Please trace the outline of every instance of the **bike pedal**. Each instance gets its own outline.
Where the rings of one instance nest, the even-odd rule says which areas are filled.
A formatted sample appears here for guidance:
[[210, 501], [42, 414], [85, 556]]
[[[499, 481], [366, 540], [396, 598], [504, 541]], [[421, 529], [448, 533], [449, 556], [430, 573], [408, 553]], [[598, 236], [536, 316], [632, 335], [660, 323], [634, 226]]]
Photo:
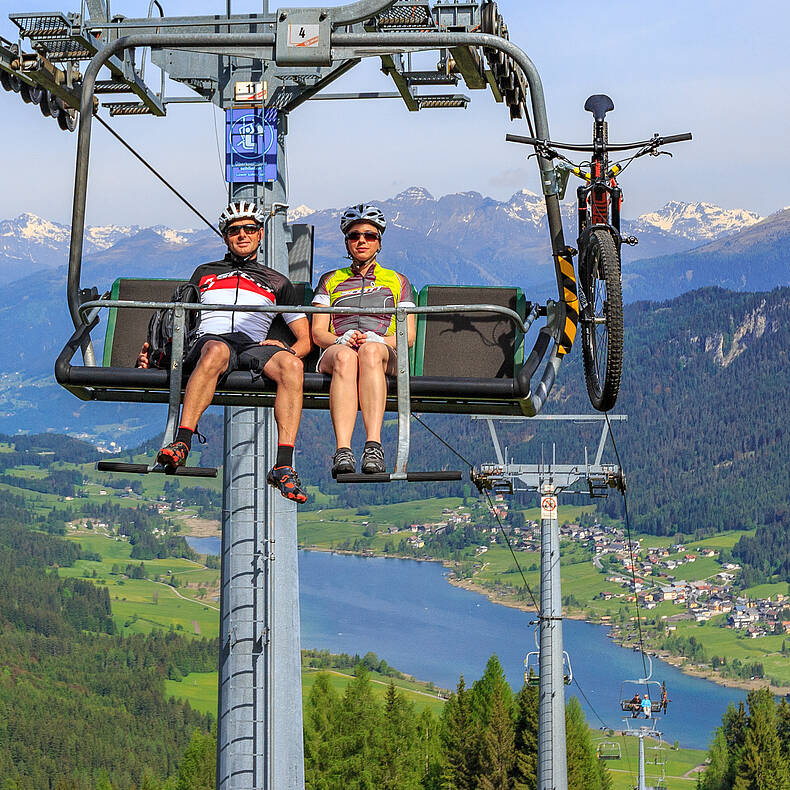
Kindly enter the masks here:
[[632, 236], [623, 237], [622, 242], [628, 245], [633, 246], [638, 245], [639, 241], [637, 237], [630, 235]]

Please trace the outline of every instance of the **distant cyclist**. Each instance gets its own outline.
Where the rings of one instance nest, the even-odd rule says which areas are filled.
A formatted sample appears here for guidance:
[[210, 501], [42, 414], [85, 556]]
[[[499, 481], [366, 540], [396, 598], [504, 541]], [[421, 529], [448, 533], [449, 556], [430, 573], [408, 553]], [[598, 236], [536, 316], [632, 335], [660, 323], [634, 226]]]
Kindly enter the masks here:
[[[356, 472], [356, 460], [351, 449], [351, 441], [358, 408], [362, 413], [366, 436], [360, 471], [366, 474], [386, 472], [381, 442], [381, 429], [385, 410], [387, 389], [385, 376], [396, 374], [395, 316], [390, 314], [368, 315], [339, 315], [315, 314], [312, 325], [313, 340], [322, 350], [317, 371], [333, 376], [330, 391], [330, 411], [336, 437], [336, 448], [331, 475]], [[312, 302], [318, 306], [370, 308], [390, 308], [398, 305], [414, 306], [411, 283], [404, 275], [379, 265], [376, 257], [381, 249], [381, 239], [386, 227], [386, 220], [380, 209], [371, 205], [361, 204], [348, 208], [342, 215], [340, 225], [351, 262], [350, 266], [329, 271], [321, 277]], [[415, 315], [408, 315], [408, 344], [413, 345], [416, 335]]]
[[[275, 314], [264, 312], [203, 311], [197, 341], [186, 351], [183, 368], [189, 373], [178, 431], [173, 441], [160, 449], [156, 461], [172, 471], [185, 464], [191, 448], [191, 441], [203, 412], [211, 404], [219, 380], [232, 370], [250, 370], [261, 373], [278, 384], [273, 413], [278, 431], [278, 448], [275, 462], [267, 477], [267, 483], [280, 491], [284, 497], [298, 503], [306, 502], [307, 496], [293, 466], [294, 445], [301, 417], [303, 385], [303, 365], [301, 360], [311, 349], [309, 324], [304, 312], [284, 313], [283, 317], [294, 336], [293, 346], [267, 337]], [[209, 304], [260, 306], [277, 305], [295, 305], [298, 300], [292, 284], [284, 275], [258, 262], [258, 252], [263, 233], [263, 215], [254, 203], [242, 200], [230, 204], [221, 214], [218, 225], [229, 250], [222, 260], [200, 265], [190, 279], [199, 288], [201, 302]], [[148, 343], [144, 343], [137, 360], [137, 367], [148, 368], [150, 363]]]

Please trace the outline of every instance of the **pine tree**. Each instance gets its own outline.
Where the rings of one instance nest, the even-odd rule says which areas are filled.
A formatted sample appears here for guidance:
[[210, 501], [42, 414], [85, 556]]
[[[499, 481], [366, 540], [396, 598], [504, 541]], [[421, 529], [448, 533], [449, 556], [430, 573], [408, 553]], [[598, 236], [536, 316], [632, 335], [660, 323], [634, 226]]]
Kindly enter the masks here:
[[424, 790], [442, 790], [442, 770], [443, 766], [442, 751], [442, 746], [440, 738], [441, 724], [431, 712], [430, 708], [425, 708], [420, 715], [417, 722], [418, 742], [423, 768], [423, 784]]
[[601, 790], [601, 776], [595, 750], [593, 746], [588, 725], [580, 704], [576, 697], [571, 697], [566, 704], [566, 734], [567, 754], [568, 790]]
[[304, 707], [304, 724], [305, 782], [307, 790], [325, 790], [328, 786], [327, 781], [334, 766], [336, 730], [334, 724], [338, 713], [339, 699], [331, 686], [328, 673], [322, 672], [317, 675]]
[[790, 764], [790, 704], [786, 698], [782, 698], [777, 710], [777, 731], [785, 760]]
[[727, 790], [731, 787], [730, 776], [730, 756], [726, 739], [723, 728], [719, 727], [716, 731], [709, 752], [709, 766], [705, 771], [699, 782], [700, 787], [704, 790]]
[[529, 686], [525, 682], [515, 699], [514, 708], [515, 748], [516, 752], [514, 770], [514, 790], [536, 790], [537, 784], [538, 707], [539, 692], [537, 686]]
[[472, 685], [471, 691], [472, 707], [473, 716], [478, 726], [485, 728], [490, 720], [495, 688], [500, 688], [504, 703], [509, 710], [512, 703], [512, 691], [506, 679], [504, 671], [496, 655], [492, 655], [489, 659], [482, 677]]
[[749, 706], [749, 722], [741, 759], [737, 769], [733, 790], [788, 790], [788, 764], [782, 753], [777, 732], [776, 707], [768, 688], [749, 692], [747, 699]]
[[506, 692], [502, 684], [496, 683], [493, 687], [490, 702], [487, 706], [490, 711], [488, 724], [484, 730], [480, 758], [480, 771], [476, 790], [511, 790], [513, 783], [511, 776], [515, 759], [515, 733], [510, 711], [510, 694]]
[[189, 745], [185, 752], [179, 769], [176, 790], [214, 790], [216, 781], [216, 739], [210, 735], [195, 729]]
[[337, 757], [336, 761], [337, 771], [332, 773], [339, 781], [330, 787], [341, 787], [345, 790], [377, 790], [381, 785], [381, 768], [383, 748], [382, 739], [382, 710], [374, 701], [368, 671], [360, 663], [355, 670], [355, 678], [347, 687], [339, 709], [339, 714], [336, 724]]
[[726, 787], [731, 787], [737, 771], [744, 745], [748, 728], [748, 717], [742, 700], [736, 708], [733, 703], [729, 703], [722, 720], [722, 730], [726, 740], [729, 757], [729, 767]]
[[423, 775], [418, 737], [413, 706], [405, 702], [394, 686], [394, 682], [390, 681], [385, 700], [384, 713], [384, 734], [381, 770], [382, 774], [380, 787], [384, 790], [417, 790], [421, 787]]
[[472, 720], [471, 707], [471, 692], [466, 689], [463, 675], [461, 675], [455, 694], [451, 695], [443, 710], [441, 719], [443, 750], [444, 754], [441, 787], [445, 790], [473, 790], [475, 785], [476, 767], [476, 729]]

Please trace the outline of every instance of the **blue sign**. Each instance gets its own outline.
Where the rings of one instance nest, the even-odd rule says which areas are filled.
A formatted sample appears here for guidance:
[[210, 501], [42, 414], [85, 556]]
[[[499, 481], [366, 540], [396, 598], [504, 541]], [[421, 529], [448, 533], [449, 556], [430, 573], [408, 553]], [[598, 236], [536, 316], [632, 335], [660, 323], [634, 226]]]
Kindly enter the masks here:
[[226, 110], [226, 182], [231, 183], [255, 183], [277, 181], [277, 151], [278, 113], [276, 109], [248, 108], [234, 108]]

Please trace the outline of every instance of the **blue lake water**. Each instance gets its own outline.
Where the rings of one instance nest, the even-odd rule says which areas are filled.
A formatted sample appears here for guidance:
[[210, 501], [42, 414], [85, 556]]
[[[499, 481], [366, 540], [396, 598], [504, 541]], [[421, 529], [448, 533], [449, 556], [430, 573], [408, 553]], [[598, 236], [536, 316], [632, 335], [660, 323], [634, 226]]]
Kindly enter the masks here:
[[[484, 596], [449, 585], [441, 564], [378, 558], [369, 558], [313, 552], [299, 552], [302, 646], [361, 655], [371, 651], [402, 671], [452, 690], [462, 673], [468, 684], [480, 677], [491, 654], [497, 654], [513, 688], [519, 688], [523, 680], [524, 653], [535, 649], [534, 629], [529, 624], [534, 614], [491, 603]], [[564, 624], [564, 645], [571, 658], [575, 679], [592, 705], [592, 709], [575, 684], [566, 690], [580, 698], [591, 726], [623, 727], [619, 705], [622, 680], [642, 677], [641, 655], [619, 647], [606, 636], [606, 628], [568, 619]], [[685, 675], [662, 661], [654, 660], [654, 678], [666, 682], [671, 702], [668, 715], [660, 720], [665, 740], [696, 748], [706, 748], [729, 702], [744, 699], [746, 693]], [[199, 553], [220, 553], [220, 538], [188, 539]]]

